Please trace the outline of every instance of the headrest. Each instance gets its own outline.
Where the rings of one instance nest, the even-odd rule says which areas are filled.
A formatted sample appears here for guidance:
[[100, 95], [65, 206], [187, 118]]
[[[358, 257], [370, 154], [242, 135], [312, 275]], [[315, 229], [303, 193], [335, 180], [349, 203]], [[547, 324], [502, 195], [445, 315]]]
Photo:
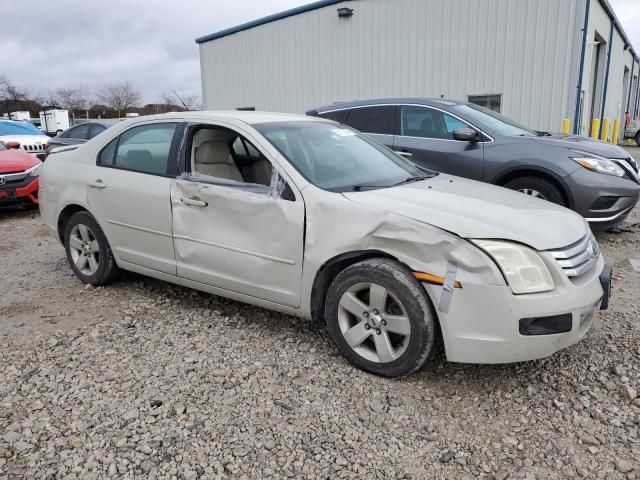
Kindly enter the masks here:
[[195, 164], [218, 164], [229, 163], [230, 155], [230, 150], [228, 144], [222, 142], [212, 141], [207, 141], [198, 146], [195, 155]]

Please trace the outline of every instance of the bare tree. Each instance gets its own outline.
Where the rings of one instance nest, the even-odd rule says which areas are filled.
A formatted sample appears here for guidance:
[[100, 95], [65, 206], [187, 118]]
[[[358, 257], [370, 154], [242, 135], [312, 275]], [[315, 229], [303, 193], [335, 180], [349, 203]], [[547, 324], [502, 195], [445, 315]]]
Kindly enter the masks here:
[[5, 106], [9, 110], [16, 107], [19, 103], [28, 100], [29, 92], [25, 89], [20, 88], [7, 79], [4, 75], [0, 75], [0, 100]]
[[141, 102], [141, 95], [139, 91], [135, 89], [129, 80], [125, 82], [106, 86], [98, 95], [98, 99], [108, 107], [112, 108], [118, 112], [118, 117], [128, 109], [135, 106]]
[[72, 118], [75, 118], [75, 113], [78, 111], [86, 111], [89, 103], [89, 94], [87, 89], [82, 84], [74, 87], [59, 88], [55, 91], [54, 98], [54, 103], [58, 104], [61, 107], [71, 112]]

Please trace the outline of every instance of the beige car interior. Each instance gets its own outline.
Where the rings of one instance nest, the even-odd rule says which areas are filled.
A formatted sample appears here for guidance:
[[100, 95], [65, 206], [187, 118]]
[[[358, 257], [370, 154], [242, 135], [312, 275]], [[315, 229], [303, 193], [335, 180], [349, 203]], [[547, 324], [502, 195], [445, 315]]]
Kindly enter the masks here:
[[191, 152], [191, 169], [195, 174], [225, 179], [243, 183], [249, 183], [270, 186], [272, 178], [272, 168], [270, 162], [250, 143], [231, 130], [219, 128], [215, 129], [200, 129], [194, 136]]

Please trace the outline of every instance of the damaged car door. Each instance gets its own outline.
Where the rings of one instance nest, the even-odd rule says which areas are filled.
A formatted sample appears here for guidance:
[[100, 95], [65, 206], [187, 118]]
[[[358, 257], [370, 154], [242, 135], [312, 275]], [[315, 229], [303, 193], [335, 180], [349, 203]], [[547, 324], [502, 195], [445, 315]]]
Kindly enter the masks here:
[[273, 161], [235, 130], [218, 125], [190, 125], [187, 134], [182, 158], [183, 173], [172, 182], [171, 193], [173, 217], [173, 234], [178, 276], [197, 282], [291, 307], [300, 306], [300, 284], [302, 271], [304, 224], [304, 206], [301, 194], [296, 195], [282, 175], [275, 169]]

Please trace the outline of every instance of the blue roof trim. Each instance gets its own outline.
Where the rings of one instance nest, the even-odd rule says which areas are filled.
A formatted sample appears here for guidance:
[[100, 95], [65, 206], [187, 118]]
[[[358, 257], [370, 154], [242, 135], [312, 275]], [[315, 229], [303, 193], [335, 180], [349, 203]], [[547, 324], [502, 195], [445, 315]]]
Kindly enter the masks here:
[[200, 44], [227, 36], [246, 30], [299, 14], [344, 2], [345, 0], [320, 0], [315, 2], [265, 17], [246, 23], [204, 36], [200, 37], [195, 40], [197, 44]]

